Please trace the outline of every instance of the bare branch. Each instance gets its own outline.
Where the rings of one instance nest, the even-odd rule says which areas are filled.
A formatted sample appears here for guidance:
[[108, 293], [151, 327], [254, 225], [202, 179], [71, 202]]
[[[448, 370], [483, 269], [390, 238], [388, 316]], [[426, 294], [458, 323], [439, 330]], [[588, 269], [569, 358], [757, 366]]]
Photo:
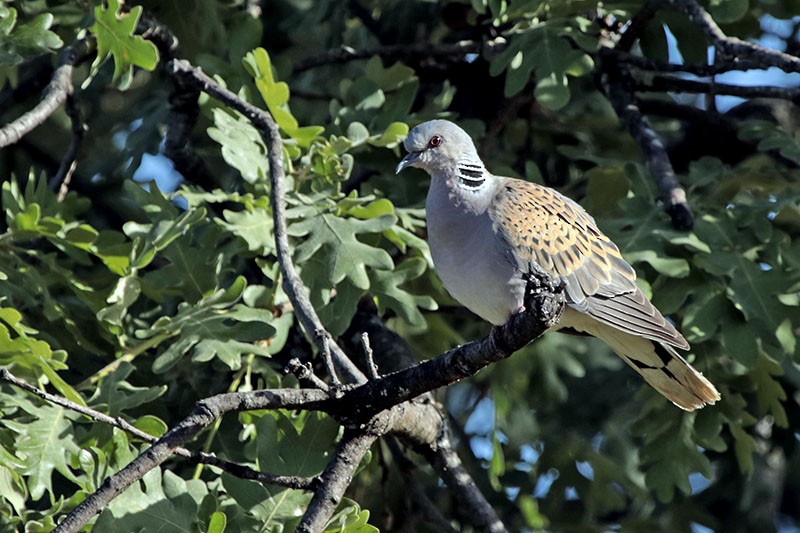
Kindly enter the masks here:
[[[76, 532], [111, 501], [148, 472], [165, 461], [185, 443], [226, 413], [260, 409], [316, 409], [328, 400], [328, 396], [322, 391], [314, 389], [278, 389], [257, 391], [246, 393], [229, 393], [217, 395], [198, 402], [191, 413], [124, 468], [105, 480], [100, 487], [67, 515], [54, 531], [58, 533]], [[278, 481], [282, 478], [275, 476], [271, 480]]]
[[[621, 36], [615, 48], [617, 51], [628, 52], [639, 37], [646, 26], [660, 9], [671, 9], [684, 14], [706, 37], [716, 50], [716, 60], [727, 66], [727, 70], [742, 70], [746, 68], [758, 68], [777, 67], [787, 72], [800, 72], [800, 58], [776, 50], [772, 50], [756, 44], [726, 35], [706, 10], [696, 0], [650, 0], [644, 6], [631, 20], [626, 30]], [[660, 68], [655, 70], [666, 71]]]
[[377, 378], [380, 376], [378, 367], [374, 360], [374, 355], [370, 344], [369, 335], [367, 332], [362, 332], [360, 337], [362, 346], [366, 360], [366, 367], [369, 374], [370, 378]]
[[612, 60], [603, 62], [601, 79], [605, 93], [620, 119], [644, 152], [646, 164], [657, 185], [666, 210], [671, 217], [673, 226], [679, 229], [688, 229], [693, 226], [694, 218], [687, 201], [686, 193], [677, 180], [665, 146], [653, 128], [649, 120], [642, 113], [634, 96], [626, 86], [618, 66]]
[[[112, 417], [89, 407], [78, 404], [63, 397], [51, 394], [30, 384], [11, 373], [8, 369], [0, 368], [0, 381], [7, 382], [48, 402], [81, 414], [124, 431], [147, 442], [152, 443], [158, 441], [156, 437], [137, 428], [121, 417]], [[212, 454], [200, 452], [194, 452], [182, 447], [176, 447], [174, 453], [195, 462], [217, 467], [234, 475], [241, 478], [257, 481], [263, 484], [274, 485], [297, 489], [309, 489], [314, 485], [315, 480], [298, 476], [280, 476], [259, 472], [249, 467], [221, 459]]]
[[[311, 478], [299, 476], [289, 476], [275, 475], [258, 471], [246, 466], [221, 459], [213, 454], [201, 452], [192, 452], [190, 459], [195, 462], [216, 467], [237, 477], [258, 482], [264, 485], [271, 485], [300, 490], [313, 490], [319, 481], [318, 478]], [[175, 452], [180, 454], [179, 451], [183, 448], [178, 448]]]
[[322, 347], [321, 354], [332, 383], [334, 387], [339, 388], [342, 384], [338, 375], [332, 358], [330, 346], [332, 339], [330, 335], [327, 331], [322, 331], [318, 330], [314, 334], [320, 338], [318, 342]]
[[440, 445], [432, 452], [427, 455], [430, 463], [454, 493], [457, 501], [467, 509], [473, 522], [478, 530], [494, 533], [506, 533], [507, 530], [492, 506], [485, 498], [463, 465], [460, 458], [453, 448], [449, 435], [445, 433], [440, 437]]
[[182, 77], [170, 76], [171, 88], [169, 100], [169, 113], [167, 119], [167, 130], [165, 138], [164, 153], [173, 163], [175, 168], [188, 182], [205, 189], [210, 190], [219, 184], [204, 162], [195, 151], [191, 139], [191, 133], [198, 120], [200, 110], [198, 102], [200, 91], [193, 87], [186, 86], [182, 81]]
[[669, 63], [642, 56], [632, 54], [618, 48], [613, 49], [619, 63], [628, 65], [638, 69], [663, 73], [683, 73], [695, 75], [701, 77], [707, 77], [731, 71], [741, 71], [762, 68], [758, 63], [744, 59], [740, 59], [736, 61], [718, 61], [711, 65], [701, 64], [687, 64]]
[[711, 81], [702, 81], [685, 79], [672, 76], [666, 76], [647, 74], [642, 76], [632, 72], [633, 81], [632, 88], [637, 91], [677, 92], [695, 93], [711, 95], [728, 95], [746, 98], [774, 98], [787, 100], [796, 103], [800, 103], [800, 89], [789, 87], [763, 86], [745, 86], [733, 85]]
[[352, 383], [363, 383], [367, 379], [335, 342], [326, 331], [310, 301], [305, 287], [292, 261], [288, 241], [284, 204], [285, 184], [282, 143], [279, 128], [269, 113], [240, 99], [236, 94], [221, 86], [197, 68], [183, 60], [174, 60], [169, 63], [168, 71], [182, 78], [186, 84], [204, 92], [242, 113], [256, 125], [266, 136], [271, 182], [270, 197], [275, 227], [276, 251], [283, 279], [283, 287], [293, 305], [295, 312], [307, 335], [317, 343], [317, 347], [322, 351], [324, 347], [321, 336], [314, 334], [319, 331], [328, 337], [329, 346], [332, 356], [339, 368]]
[[320, 476], [317, 489], [301, 521], [295, 531], [299, 533], [316, 533], [322, 531], [341, 500], [345, 491], [352, 481], [354, 473], [364, 456], [374, 442], [382, 432], [375, 432], [358, 428], [346, 430], [337, 448], [333, 458]]
[[292, 358], [288, 363], [287, 370], [297, 377], [300, 381], [307, 381], [317, 388], [326, 392], [330, 392], [330, 387], [316, 375], [314, 373], [310, 363], [303, 364], [298, 358]]
[[[689, 72], [701, 75], [713, 75], [728, 71], [775, 66], [787, 72], [800, 72], [800, 59], [778, 51], [770, 50], [755, 44], [726, 36], [713, 19], [695, 0], [650, 0], [633, 17], [615, 45], [601, 48], [598, 56], [598, 71], [604, 90], [621, 121], [641, 147], [649, 170], [656, 182], [666, 210], [671, 216], [673, 226], [680, 229], [691, 228], [694, 220], [685, 192], [678, 182], [665, 148], [649, 121], [642, 113], [633, 91], [653, 91], [692, 92], [710, 95], [725, 94], [748, 98], [755, 97], [781, 98], [794, 102], [800, 101], [800, 90], [781, 87], [742, 87], [712, 82], [689, 80], [660, 74], [667, 72]], [[661, 9], [672, 9], [684, 14], [705, 36], [715, 48], [715, 65], [673, 65], [631, 55], [629, 51], [644, 29]]]
[[58, 191], [57, 198], [59, 202], [63, 201], [69, 190], [69, 186], [73, 176], [77, 168], [77, 158], [80, 147], [84, 138], [87, 127], [82, 117], [75, 98], [71, 93], [66, 100], [66, 111], [71, 120], [71, 130], [72, 134], [69, 146], [63, 157], [58, 170], [50, 182], [50, 187], [54, 189], [57, 185]]
[[85, 41], [79, 41], [64, 49], [59, 56], [58, 65], [54, 72], [50, 83], [45, 89], [42, 99], [35, 107], [18, 118], [0, 129], [0, 148], [16, 143], [24, 136], [41, 124], [59, 108], [73, 91], [72, 80], [72, 75], [74, 67], [86, 45]]
[[294, 66], [294, 72], [301, 72], [324, 65], [339, 64], [357, 60], [366, 59], [376, 56], [408, 60], [413, 59], [435, 59], [440, 60], [463, 61], [466, 54], [479, 53], [484, 50], [490, 51], [506, 44], [502, 38], [495, 41], [482, 42], [467, 40], [451, 44], [442, 44], [434, 47], [429, 43], [401, 44], [381, 46], [359, 50], [344, 46], [340, 48], [332, 49], [324, 53], [299, 60]]
[[506, 358], [543, 334], [550, 326], [558, 321], [563, 310], [563, 289], [548, 278], [532, 273], [528, 284], [529, 294], [525, 301], [526, 311], [513, 316], [502, 326], [495, 326], [487, 337], [465, 344], [415, 366], [386, 375], [345, 391], [347, 411], [335, 413], [344, 418], [355, 418], [364, 417], [437, 388], [451, 384], [471, 376], [490, 364]]
[[414, 475], [418, 467], [408, 458], [395, 439], [390, 436], [385, 439], [400, 472], [409, 490], [409, 495], [419, 507], [426, 519], [432, 523], [441, 531], [448, 533], [456, 533], [449, 520], [443, 515], [426, 494], [424, 488]]

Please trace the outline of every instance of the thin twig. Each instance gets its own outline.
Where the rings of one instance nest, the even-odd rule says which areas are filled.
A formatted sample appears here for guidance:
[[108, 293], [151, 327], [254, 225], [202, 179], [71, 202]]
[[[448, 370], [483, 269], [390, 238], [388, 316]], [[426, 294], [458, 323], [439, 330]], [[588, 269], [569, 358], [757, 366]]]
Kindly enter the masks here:
[[642, 70], [663, 73], [682, 73], [694, 75], [700, 77], [706, 77], [732, 71], [742, 71], [762, 68], [759, 64], [743, 59], [732, 61], [716, 61], [712, 64], [670, 63], [634, 54], [613, 47], [614, 53], [617, 57], [618, 62]]
[[28, 133], [40, 125], [58, 109], [72, 92], [72, 75], [74, 67], [86, 45], [84, 41], [79, 41], [64, 49], [59, 56], [58, 66], [53, 73], [51, 81], [45, 89], [41, 100], [35, 107], [18, 118], [0, 129], [0, 148], [4, 147], [17, 142]]
[[[696, 0], [650, 0], [634, 16], [614, 49], [628, 53], [647, 25], [660, 9], [668, 8], [684, 14], [690, 22], [699, 28], [717, 51], [715, 61], [730, 64], [743, 62], [747, 65], [759, 68], [776, 67], [787, 72], [800, 72], [800, 58], [750, 42], [726, 35], [706, 10]], [[742, 70], [733, 67], [728, 70]]]
[[368, 374], [370, 378], [379, 378], [380, 376], [378, 367], [374, 360], [374, 355], [370, 343], [369, 334], [366, 332], [362, 332], [360, 339], [366, 360], [366, 366]]
[[330, 387], [324, 381], [314, 374], [313, 370], [310, 363], [303, 364], [298, 358], [292, 358], [287, 365], [287, 370], [297, 377], [300, 381], [307, 381], [317, 388], [326, 392], [330, 392]]
[[711, 95], [727, 95], [745, 98], [771, 98], [787, 100], [796, 103], [800, 103], [800, 89], [792, 87], [760, 86], [745, 86], [733, 85], [711, 81], [703, 81], [680, 78], [672, 76], [648, 75], [638, 75], [632, 73], [633, 81], [632, 86], [635, 91], [659, 92], [695, 93]]
[[170, 76], [171, 86], [169, 100], [169, 110], [166, 122], [167, 126], [164, 145], [164, 153], [172, 161], [176, 171], [184, 177], [187, 182], [207, 190], [211, 190], [219, 186], [219, 182], [210, 171], [208, 167], [195, 151], [191, 138], [191, 134], [197, 122], [200, 112], [198, 100], [200, 93], [198, 89], [185, 85], [180, 77]]
[[300, 72], [325, 65], [346, 63], [352, 61], [370, 58], [374, 56], [401, 58], [408, 60], [414, 58], [429, 58], [443, 60], [463, 61], [466, 55], [472, 53], [479, 53], [483, 50], [490, 52], [505, 46], [505, 41], [501, 39], [483, 42], [468, 40], [450, 44], [433, 45], [429, 43], [402, 44], [381, 46], [359, 50], [345, 46], [327, 51], [321, 54], [302, 59], [294, 64], [294, 72]]
[[325, 330], [319, 330], [314, 333], [319, 338], [318, 342], [322, 347], [321, 354], [332, 383], [335, 388], [341, 387], [342, 383], [337, 373], [331, 354], [330, 345], [333, 341], [329, 333]]
[[[643, 150], [648, 168], [655, 180], [666, 209], [672, 219], [673, 226], [680, 229], [692, 228], [694, 219], [683, 188], [678, 183], [664, 145], [639, 107], [634, 91], [661, 91], [694, 92], [712, 95], [725, 94], [746, 97], [768, 97], [785, 99], [795, 102], [800, 101], [800, 90], [779, 87], [743, 87], [664, 76], [659, 72], [677, 71], [712, 74], [754, 66], [761, 68], [776, 66], [787, 72], [800, 72], [800, 59], [778, 51], [770, 50], [755, 44], [726, 36], [713, 19], [695, 0], [650, 0], [633, 17], [615, 45], [602, 47], [598, 55], [598, 72], [605, 91], [620, 119]], [[682, 13], [701, 31], [714, 47], [715, 53], [714, 66], [667, 67], [647, 59], [636, 59], [628, 53], [645, 28], [660, 10], [665, 8], [672, 9]], [[630, 67], [644, 69], [641, 73], [633, 72]]]
[[666, 210], [671, 217], [673, 226], [679, 229], [689, 229], [693, 226], [694, 218], [688, 203], [685, 191], [677, 180], [665, 146], [653, 128], [647, 117], [643, 115], [634, 96], [627, 88], [617, 65], [612, 60], [603, 63], [600, 77], [606, 94], [622, 123], [642, 149], [648, 169], [655, 181]]
[[58, 187], [57, 201], [62, 202], [68, 193], [71, 180], [77, 168], [77, 158], [87, 127], [83, 119], [74, 95], [71, 94], [67, 96], [65, 108], [67, 113], [71, 120], [71, 140], [67, 150], [63, 157], [58, 170], [50, 183], [51, 188]]
[[[159, 438], [137, 428], [120, 416], [114, 417], [107, 415], [89, 407], [78, 404], [63, 397], [51, 394], [22, 380], [3, 367], [0, 371], [0, 381], [7, 382], [40, 398], [50, 403], [78, 413], [126, 432], [146, 442], [155, 443]], [[265, 484], [283, 486], [289, 488], [305, 489], [311, 487], [314, 480], [297, 476], [280, 476], [259, 472], [249, 467], [224, 460], [217, 457], [213, 454], [202, 452], [194, 452], [183, 447], [176, 447], [174, 453], [195, 462], [217, 467], [238, 477], [257, 481]]]

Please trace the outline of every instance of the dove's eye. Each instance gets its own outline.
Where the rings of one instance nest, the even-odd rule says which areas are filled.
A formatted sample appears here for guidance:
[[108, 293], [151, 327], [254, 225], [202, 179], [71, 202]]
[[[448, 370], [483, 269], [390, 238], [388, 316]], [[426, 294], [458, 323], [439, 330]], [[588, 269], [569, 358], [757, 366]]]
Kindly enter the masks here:
[[430, 138], [429, 143], [429, 147], [433, 148], [437, 147], [441, 145], [443, 141], [442, 137], [438, 135], [435, 135]]

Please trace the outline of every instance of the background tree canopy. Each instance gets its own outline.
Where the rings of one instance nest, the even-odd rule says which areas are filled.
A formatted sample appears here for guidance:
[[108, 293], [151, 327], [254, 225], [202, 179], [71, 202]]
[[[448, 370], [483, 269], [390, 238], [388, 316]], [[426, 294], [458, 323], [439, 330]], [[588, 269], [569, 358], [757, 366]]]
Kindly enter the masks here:
[[[800, 145], [797, 138], [800, 4], [792, 0], [654, 0], [647, 2], [459, 0], [81, 1], [0, 1], [0, 166], [3, 217], [0, 239], [0, 530], [14, 531], [86, 530], [103, 531], [743, 531], [796, 530], [800, 514], [800, 371], [796, 335], [800, 322]], [[394, 175], [408, 127], [433, 117], [449, 117], [470, 132], [490, 170], [550, 185], [584, 205], [638, 271], [642, 288], [692, 343], [693, 363], [719, 387], [723, 401], [694, 413], [683, 412], [655, 393], [599, 341], [551, 333], [464, 381], [442, 389], [540, 333], [550, 299], [523, 317], [510, 342], [450, 299], [433, 270], [425, 238], [424, 200], [429, 179], [418, 171]], [[472, 340], [477, 341], [426, 366], [411, 366]]]

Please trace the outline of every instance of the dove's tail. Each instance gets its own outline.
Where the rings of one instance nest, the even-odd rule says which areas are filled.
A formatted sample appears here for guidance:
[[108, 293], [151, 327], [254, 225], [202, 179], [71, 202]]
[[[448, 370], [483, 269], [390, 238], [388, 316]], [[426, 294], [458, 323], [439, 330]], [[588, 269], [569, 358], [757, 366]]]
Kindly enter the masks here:
[[583, 313], [575, 312], [568, 308], [559, 323], [559, 327], [595, 336], [605, 342], [630, 366], [661, 394], [681, 408], [690, 411], [714, 403], [720, 399], [720, 395], [712, 383], [696, 370], [670, 345], [626, 332], [597, 320]]
[[598, 323], [596, 328], [592, 328], [591, 334], [603, 340], [630, 366], [646, 380], [656, 390], [680, 408], [691, 411], [709, 404], [713, 404], [720, 399], [720, 395], [712, 383], [690, 365], [672, 346], [627, 333], [607, 325]]

